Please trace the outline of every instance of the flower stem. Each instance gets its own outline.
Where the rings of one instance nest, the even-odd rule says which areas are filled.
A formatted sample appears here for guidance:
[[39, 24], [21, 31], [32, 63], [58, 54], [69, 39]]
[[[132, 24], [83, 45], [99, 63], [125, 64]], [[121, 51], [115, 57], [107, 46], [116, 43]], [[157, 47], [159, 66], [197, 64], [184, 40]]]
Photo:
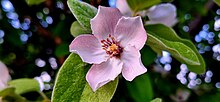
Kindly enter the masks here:
[[137, 12], [135, 10], [132, 15], [133, 17], [137, 16]]
[[39, 93], [43, 98], [44, 99], [43, 102], [50, 102], [50, 100], [43, 92], [39, 92]]

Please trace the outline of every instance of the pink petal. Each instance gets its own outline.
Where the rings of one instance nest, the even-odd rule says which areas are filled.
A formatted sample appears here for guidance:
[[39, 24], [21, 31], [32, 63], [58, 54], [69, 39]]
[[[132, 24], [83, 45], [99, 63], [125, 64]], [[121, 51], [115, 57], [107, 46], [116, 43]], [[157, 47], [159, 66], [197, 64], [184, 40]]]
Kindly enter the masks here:
[[3, 86], [4, 83], [6, 86], [7, 83], [11, 78], [9, 74], [8, 68], [7, 68], [5, 64], [0, 61], [0, 84], [1, 82]]
[[153, 8], [154, 9], [149, 10], [148, 16], [150, 20], [154, 20], [155, 21], [159, 20], [159, 21], [163, 19], [174, 18], [176, 18], [176, 9], [175, 5], [174, 5], [170, 3], [162, 3], [164, 4], [160, 4]]
[[138, 51], [135, 47], [131, 46], [126, 46], [128, 47], [125, 47], [121, 56], [121, 61], [122, 59], [123, 65], [122, 74], [125, 79], [129, 81], [132, 81], [135, 77], [140, 75], [146, 72], [147, 72], [147, 70], [144, 66], [141, 61], [139, 50]]
[[92, 65], [92, 66], [88, 72], [86, 76], [86, 79], [89, 84], [91, 87], [93, 91], [95, 91], [102, 86], [111, 81], [115, 79], [121, 72], [123, 63], [118, 59], [113, 57], [114, 58], [111, 58], [105, 62], [104, 62], [100, 64], [96, 64]]
[[126, 47], [128, 45], [135, 46], [137, 50], [138, 49], [140, 50], [144, 45], [146, 41], [147, 37], [147, 35], [142, 22], [141, 17], [122, 17], [118, 22], [116, 27], [114, 35], [119, 42], [122, 47]]
[[[4, 83], [0, 81], [0, 91], [7, 87], [8, 86]], [[0, 101], [1, 102], [1, 98]]]
[[176, 24], [178, 20], [177, 21], [176, 14], [176, 9], [175, 5], [174, 5], [170, 3], [163, 3], [165, 4], [160, 4], [154, 7], [150, 10], [149, 11], [147, 15], [148, 15], [150, 21], [146, 22], [146, 24], [154, 24], [161, 23], [165, 25], [170, 26], [170, 27]]
[[102, 63], [102, 62], [107, 60], [108, 56], [105, 51], [105, 50], [102, 49], [101, 44], [94, 35], [90, 35], [86, 34], [85, 35], [81, 35], [76, 37], [72, 42], [69, 47], [70, 51], [70, 52], [74, 52], [78, 54], [79, 54], [79, 55], [84, 62], [92, 64], [93, 63], [98, 64]]
[[91, 23], [92, 33], [99, 39], [97, 40], [102, 40], [107, 38], [109, 34], [113, 34], [114, 33], [114, 29], [118, 21], [122, 16], [122, 15], [118, 9], [116, 8], [112, 8], [99, 6], [97, 15], [92, 19], [90, 23]]

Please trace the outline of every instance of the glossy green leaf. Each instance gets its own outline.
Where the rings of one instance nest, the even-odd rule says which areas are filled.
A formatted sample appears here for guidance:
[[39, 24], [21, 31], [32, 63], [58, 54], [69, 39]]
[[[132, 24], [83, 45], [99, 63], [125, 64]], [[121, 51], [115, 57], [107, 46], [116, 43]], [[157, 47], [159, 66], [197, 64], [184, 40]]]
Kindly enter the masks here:
[[[196, 55], [192, 49], [181, 42], [178, 42], [170, 41], [167, 39], [160, 38], [160, 37], [153, 33], [149, 31], [148, 38], [149, 38], [148, 41], [148, 45], [152, 47], [153, 47], [154, 51], [156, 48], [157, 50], [155, 51], [160, 53], [163, 50], [169, 51], [175, 58], [180, 60], [181, 62], [190, 64], [191, 65], [198, 65], [200, 64], [199, 61], [198, 57]], [[154, 44], [156, 45], [153, 45]]]
[[220, 6], [220, 0], [212, 0], [219, 6]]
[[151, 101], [152, 102], [162, 102], [162, 99], [161, 98], [157, 98]]
[[60, 101], [67, 102], [77, 102], [82, 101], [89, 102], [93, 102], [95, 101], [100, 102], [104, 100], [110, 100], [112, 97], [116, 89], [118, 82], [118, 80], [110, 82], [99, 89], [94, 93], [89, 86], [86, 81], [85, 78], [86, 73], [89, 67], [89, 65], [83, 62], [82, 61], [80, 57], [77, 54], [71, 53], [62, 66], [59, 71], [57, 75], [53, 92], [52, 97], [52, 102], [62, 102]]
[[38, 81], [34, 79], [22, 78], [24, 79], [19, 79], [13, 80], [8, 83], [10, 87], [15, 87], [16, 91], [15, 89], [15, 93], [20, 94], [21, 94], [34, 91], [39, 92], [40, 91], [40, 87]]
[[180, 38], [175, 32], [175, 31], [168, 27], [164, 25], [160, 24], [156, 24], [154, 25], [149, 25], [145, 26], [146, 30], [149, 34], [148, 33], [148, 38], [147, 45], [149, 45], [155, 52], [159, 53], [163, 50], [170, 52], [172, 56], [181, 62], [186, 64], [190, 71], [200, 74], [205, 72], [205, 63], [202, 57], [198, 52], [196, 48], [191, 41], [184, 39]]
[[134, 100], [136, 102], [148, 102], [152, 100], [153, 96], [153, 90], [149, 76], [147, 73], [144, 74], [135, 78], [132, 82], [128, 82], [127, 80], [126, 84], [128, 89], [128, 91], [130, 95]]
[[13, 87], [10, 87], [6, 88], [0, 91], [0, 98], [1, 96], [0, 101], [1, 102], [1, 97], [3, 101], [4, 102], [27, 102], [27, 100], [23, 97], [19, 95], [16, 93], [15, 92], [15, 88]]
[[151, 7], [152, 6], [160, 3], [162, 1], [160, 0], [127, 0], [127, 2], [129, 6], [132, 10], [132, 11], [137, 12], [143, 10], [144, 10]]
[[70, 30], [72, 36], [75, 37], [76, 37], [81, 34], [88, 34], [92, 33], [86, 30], [80, 25], [78, 21], [76, 21], [72, 23]]
[[91, 33], [90, 20], [91, 19], [96, 15], [97, 11], [98, 10], [94, 7], [84, 2], [77, 0], [68, 0], [67, 2], [68, 6], [75, 17], [82, 27], [83, 27], [87, 30], [90, 30]]
[[28, 5], [37, 5], [42, 4], [40, 3], [47, 1], [45, 0], [25, 0]]

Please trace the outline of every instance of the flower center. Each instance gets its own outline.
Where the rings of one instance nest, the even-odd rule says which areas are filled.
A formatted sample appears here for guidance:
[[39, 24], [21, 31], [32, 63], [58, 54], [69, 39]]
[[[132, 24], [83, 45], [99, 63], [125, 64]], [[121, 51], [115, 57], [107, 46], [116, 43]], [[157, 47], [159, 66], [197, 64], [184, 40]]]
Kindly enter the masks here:
[[121, 52], [122, 52], [122, 47], [120, 47], [118, 42], [114, 39], [114, 36], [113, 38], [110, 34], [109, 37], [107, 39], [103, 40], [101, 40], [102, 47], [110, 57], [117, 56], [115, 57], [119, 57]]

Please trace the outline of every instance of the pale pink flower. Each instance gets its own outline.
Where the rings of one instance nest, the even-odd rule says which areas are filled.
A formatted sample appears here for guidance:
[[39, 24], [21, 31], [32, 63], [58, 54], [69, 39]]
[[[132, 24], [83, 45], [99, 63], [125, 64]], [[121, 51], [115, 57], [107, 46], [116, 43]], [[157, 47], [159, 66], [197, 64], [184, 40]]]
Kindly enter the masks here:
[[[149, 9], [137, 12], [137, 14], [142, 16], [145, 17], [143, 16], [148, 16], [149, 19], [150, 20], [145, 23], [147, 24], [163, 24], [170, 27], [174, 26], [178, 21], [176, 17], [177, 16], [176, 12], [176, 8], [175, 5], [174, 5], [170, 3], [163, 3], [153, 6], [150, 8]], [[124, 16], [132, 16], [133, 11], [130, 9], [129, 5], [128, 5], [126, 0], [117, 0], [116, 2], [116, 6], [121, 12]]]
[[93, 64], [86, 76], [86, 80], [94, 91], [95, 91], [102, 86], [109, 82], [113, 80], [121, 73], [126, 80], [131, 81], [137, 76], [143, 74], [148, 70], [144, 66], [141, 61], [140, 48], [141, 50], [144, 45], [147, 39], [147, 35], [142, 23], [141, 17], [124, 17], [117, 8], [111, 8], [99, 6], [97, 15], [90, 21], [91, 24], [92, 34], [88, 34], [80, 35], [74, 39], [70, 45], [70, 51], [79, 54], [83, 61], [87, 63]]
[[0, 61], [0, 90], [1, 90], [7, 87], [8, 86], [7, 83], [11, 78], [9, 74], [9, 73], [8, 69], [5, 64]]
[[148, 13], [147, 14], [149, 19], [150, 20], [145, 23], [149, 24], [156, 24], [161, 23], [170, 27], [174, 26], [178, 21], [176, 17], [176, 9], [175, 5], [174, 5], [170, 3], [162, 3], [164, 4], [160, 4], [153, 7], [149, 9]]

